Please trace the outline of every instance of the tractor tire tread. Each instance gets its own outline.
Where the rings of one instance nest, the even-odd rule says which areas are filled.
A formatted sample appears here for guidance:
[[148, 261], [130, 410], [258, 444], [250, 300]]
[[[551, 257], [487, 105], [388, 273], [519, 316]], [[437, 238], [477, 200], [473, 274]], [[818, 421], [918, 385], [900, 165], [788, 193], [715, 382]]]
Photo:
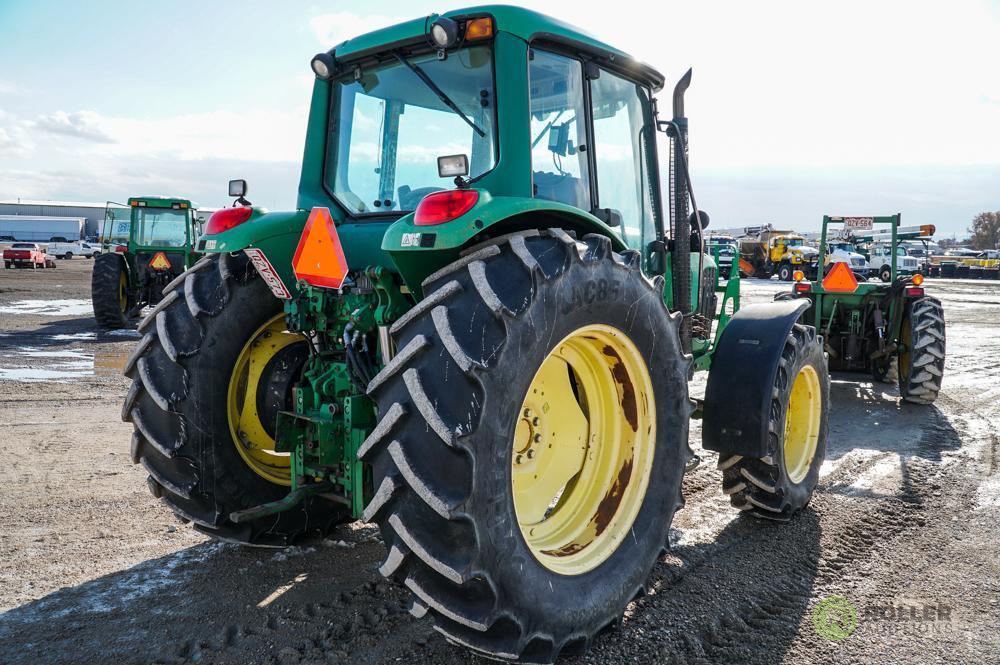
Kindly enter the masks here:
[[946, 356], [946, 329], [943, 308], [939, 299], [929, 296], [925, 296], [910, 303], [907, 314], [910, 319], [912, 347], [910, 351], [910, 367], [908, 372], [899, 371], [899, 388], [902, 399], [907, 402], [926, 405], [934, 402], [940, 391]]
[[[759, 458], [734, 455], [718, 463], [723, 475], [723, 493], [729, 496], [732, 507], [754, 517], [785, 522], [790, 519], [808, 503], [808, 493], [803, 501], [800, 492], [789, 491], [790, 481], [782, 467], [782, 443], [787, 404], [783, 402], [783, 396], [790, 392], [795, 377], [790, 373], [819, 349], [822, 353], [822, 340], [813, 327], [796, 323], [788, 335], [779, 360], [767, 416], [767, 454]], [[821, 377], [824, 411], [829, 409], [829, 375], [824, 372]], [[822, 417], [822, 429], [827, 426], [827, 417], [825, 412]], [[819, 437], [825, 442], [826, 432], [820, 431]], [[821, 457], [812, 464], [823, 461]]]
[[[479, 428], [478, 416], [458, 414], [441, 396], [440, 386], [447, 383], [448, 391], [463, 395], [467, 387], [476, 402], [482, 392], [481, 377], [497, 366], [499, 351], [506, 343], [510, 324], [525, 311], [530, 294], [536, 293], [542, 281], [553, 279], [570, 268], [571, 262], [606, 261], [637, 271], [638, 255], [614, 253], [607, 237], [588, 234], [579, 242], [558, 228], [509, 234], [472, 248], [453, 263], [432, 274], [423, 282], [424, 298], [390, 328], [400, 353], [370, 383], [368, 393], [378, 403], [383, 416], [359, 450], [358, 457], [373, 467], [378, 488], [363, 517], [380, 525], [389, 552], [378, 571], [406, 586], [414, 595], [414, 616], [433, 615], [435, 627], [446, 639], [493, 659], [551, 663], [564, 650], [588, 635], [564, 635], [529, 629], [518, 615], [518, 608], [503, 606], [485, 560], [497, 554], [483, 549], [481, 528], [470, 515], [468, 505], [474, 498], [472, 469], [480, 462], [465, 441]], [[475, 333], [455, 323], [454, 312], [463, 307], [475, 310]], [[500, 290], [497, 276], [517, 281], [526, 295], [513, 297], [508, 284]], [[679, 327], [679, 317], [668, 317], [673, 331]], [[673, 510], [682, 504], [679, 485]]]
[[252, 289], [255, 302], [268, 302], [265, 287], [245, 255], [220, 254], [204, 258], [180, 276], [141, 325], [145, 333], [125, 367], [125, 373], [132, 381], [121, 417], [134, 425], [131, 450], [132, 461], [142, 466], [149, 476], [147, 482], [152, 494], [184, 521], [193, 523], [196, 529], [222, 541], [264, 546], [285, 546], [308, 532], [324, 531], [344, 518], [344, 508], [323, 500], [307, 502], [293, 510], [245, 524], [234, 524], [229, 518], [230, 512], [262, 503], [255, 491], [234, 477], [211, 446], [232, 445], [229, 441], [212, 441], [210, 432], [188, 422], [201, 411], [221, 408], [214, 400], [210, 408], [205, 402], [207, 389], [193, 383], [192, 373], [212, 360], [201, 356], [208, 326], [226, 324], [219, 317], [230, 302], [234, 289]]
[[118, 298], [118, 292], [121, 274], [125, 267], [123, 258], [114, 254], [103, 254], [98, 256], [92, 268], [91, 283], [91, 297], [95, 319], [99, 327], [106, 329], [118, 329], [127, 327], [129, 323], [128, 317], [121, 311]]

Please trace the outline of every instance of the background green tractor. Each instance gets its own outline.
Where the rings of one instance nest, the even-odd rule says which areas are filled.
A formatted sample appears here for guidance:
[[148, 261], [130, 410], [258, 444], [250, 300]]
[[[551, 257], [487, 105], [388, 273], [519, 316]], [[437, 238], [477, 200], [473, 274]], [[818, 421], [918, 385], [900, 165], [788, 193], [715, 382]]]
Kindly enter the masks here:
[[101, 240], [102, 252], [96, 257], [92, 275], [92, 301], [96, 321], [102, 328], [119, 328], [127, 326], [130, 318], [138, 314], [144, 306], [160, 303], [165, 286], [194, 264], [195, 256], [193, 245], [201, 230], [196, 214], [197, 205], [186, 199], [151, 196], [130, 198], [126, 207], [108, 203]]
[[[870, 372], [876, 380], [885, 380], [895, 364], [900, 394], [905, 401], [927, 404], [935, 400], [940, 389], [945, 363], [945, 323], [942, 305], [938, 299], [925, 294], [922, 274], [912, 271], [900, 275], [899, 233], [900, 214], [890, 216], [860, 217], [824, 216], [820, 249], [820, 274], [815, 282], [798, 281], [791, 293], [777, 294], [780, 300], [806, 299], [810, 302], [809, 319], [823, 336], [831, 370]], [[838, 225], [860, 238], [876, 238], [889, 246], [883, 253], [889, 262], [886, 283], [858, 282], [846, 263], [833, 263], [824, 267], [829, 225]], [[933, 226], [905, 232], [928, 235], [933, 234]], [[877, 232], [878, 226], [889, 226], [889, 231]]]
[[[414, 615], [429, 613], [448, 640], [500, 659], [548, 662], [564, 651], [586, 647], [599, 631], [617, 622], [666, 548], [672, 515], [682, 505], [681, 476], [694, 462], [688, 443], [689, 419], [703, 416], [703, 447], [718, 452], [723, 489], [736, 509], [761, 518], [787, 520], [806, 505], [816, 484], [826, 445], [829, 380], [817, 331], [800, 321], [805, 301], [739, 307], [739, 276], [721, 281], [713, 259], [702, 251], [706, 221], [690, 193], [684, 96], [690, 72], [674, 87], [672, 120], [660, 120], [653, 96], [664, 84], [659, 72], [560, 22], [518, 7], [486, 7], [411, 20], [346, 42], [312, 60], [315, 79], [296, 211], [270, 212], [244, 205], [215, 212], [197, 246], [207, 255], [166, 288], [163, 300], [138, 327], [144, 336], [125, 371], [134, 380], [122, 413], [135, 425], [131, 456], [149, 472], [150, 491], [178, 515], [214, 537], [260, 545], [281, 545], [349, 518], [377, 522], [388, 551], [380, 571], [412, 590]], [[671, 156], [670, 192], [661, 195], [657, 156], [660, 136]], [[692, 400], [687, 386], [694, 370], [709, 370], [704, 400]], [[233, 180], [229, 194], [243, 198], [245, 183]]]

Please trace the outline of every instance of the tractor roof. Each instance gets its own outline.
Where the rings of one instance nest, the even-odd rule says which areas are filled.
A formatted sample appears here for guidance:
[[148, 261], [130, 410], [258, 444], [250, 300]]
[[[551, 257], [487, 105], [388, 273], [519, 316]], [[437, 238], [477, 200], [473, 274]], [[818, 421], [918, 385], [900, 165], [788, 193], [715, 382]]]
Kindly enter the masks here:
[[[509, 33], [528, 42], [540, 41], [560, 44], [586, 52], [602, 63], [632, 74], [633, 77], [649, 85], [655, 90], [662, 89], [664, 80], [663, 75], [651, 67], [634, 59], [626, 53], [603, 42], [574, 26], [535, 11], [523, 8], [501, 5], [485, 5], [446, 12], [443, 16], [454, 19], [493, 16], [496, 31]], [[341, 43], [333, 49], [336, 59], [343, 61], [359, 60], [390, 48], [426, 43], [425, 39], [430, 25], [440, 15], [432, 14], [358, 36]]]
[[198, 204], [186, 198], [176, 197], [171, 197], [160, 195], [150, 195], [148, 196], [137, 196], [128, 198], [128, 204], [130, 207], [142, 201], [147, 207], [170, 207], [174, 204], [184, 204], [186, 208], [198, 209]]

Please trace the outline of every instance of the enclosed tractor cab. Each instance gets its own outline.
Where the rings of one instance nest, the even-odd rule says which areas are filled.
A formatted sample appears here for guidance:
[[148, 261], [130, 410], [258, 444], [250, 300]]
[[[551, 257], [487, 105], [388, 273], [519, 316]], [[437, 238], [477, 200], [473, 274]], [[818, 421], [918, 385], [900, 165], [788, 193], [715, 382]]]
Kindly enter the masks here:
[[[828, 377], [817, 332], [801, 318], [807, 303], [777, 303], [739, 308], [739, 276], [721, 282], [713, 258], [702, 251], [707, 215], [698, 210], [690, 188], [684, 96], [691, 74], [682, 78], [666, 102], [673, 118], [660, 117], [653, 97], [664, 85], [660, 73], [574, 28], [529, 10], [497, 6], [424, 17], [349, 40], [313, 58], [314, 84], [296, 210], [278, 213], [242, 205], [213, 213], [197, 246], [206, 256], [165, 288], [164, 300], [139, 326], [145, 337], [125, 372], [134, 380], [122, 412], [135, 426], [131, 455], [148, 470], [151, 492], [200, 531], [231, 541], [278, 546], [357, 517], [379, 524], [388, 553], [380, 571], [412, 591], [414, 615], [432, 614], [437, 629], [455, 643], [504, 660], [552, 661], [562, 651], [586, 647], [599, 631], [617, 622], [667, 547], [671, 517], [681, 505], [681, 476], [696, 463], [688, 444], [689, 419], [703, 416], [703, 447], [718, 452], [724, 491], [745, 515], [786, 521], [805, 506], [817, 481], [827, 439]], [[709, 371], [705, 399], [692, 401], [687, 383], [695, 370]], [[662, 197], [657, 153], [669, 151], [673, 187]], [[244, 201], [245, 182], [233, 181], [230, 193]]]
[[194, 264], [196, 256], [192, 248], [200, 232], [200, 223], [196, 217], [196, 205], [186, 199], [148, 196], [129, 198], [127, 209], [109, 204], [106, 212], [101, 255], [97, 257], [92, 275], [92, 301], [97, 324], [105, 328], [122, 328], [147, 305], [155, 305], [161, 301], [164, 287]]
[[[832, 225], [858, 237], [889, 237], [889, 278], [885, 284], [859, 281], [847, 262], [827, 263], [815, 281], [806, 281], [804, 275], [797, 273], [792, 293], [777, 294], [781, 301], [808, 301], [807, 319], [823, 336], [831, 370], [867, 372], [877, 380], [886, 380], [895, 369], [901, 397], [906, 401], [926, 404], [934, 401], [940, 389], [945, 360], [945, 325], [942, 305], [938, 299], [925, 293], [923, 275], [918, 272], [900, 272], [898, 264], [900, 214], [890, 216], [860, 217], [824, 216], [820, 249], [821, 266], [828, 247], [827, 236]], [[933, 227], [927, 227], [921, 232], [933, 234]]]

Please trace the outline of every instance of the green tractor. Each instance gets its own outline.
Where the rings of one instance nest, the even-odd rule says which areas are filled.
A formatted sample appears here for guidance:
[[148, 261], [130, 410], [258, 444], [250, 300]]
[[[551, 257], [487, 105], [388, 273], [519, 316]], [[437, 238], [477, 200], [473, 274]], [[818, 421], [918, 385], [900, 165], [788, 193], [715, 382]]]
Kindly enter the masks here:
[[92, 301], [95, 318], [99, 326], [110, 329], [122, 328], [146, 306], [160, 302], [165, 287], [193, 264], [198, 256], [192, 249], [202, 227], [196, 215], [197, 206], [187, 199], [151, 196], [129, 198], [127, 208], [110, 203], [106, 209], [105, 222], [101, 240], [103, 250], [95, 259], [92, 275]]
[[[213, 213], [197, 246], [206, 255], [164, 290], [164, 298], [139, 326], [143, 337], [125, 370], [133, 380], [122, 413], [134, 426], [131, 457], [147, 469], [152, 494], [200, 531], [228, 541], [278, 546], [359, 517], [379, 525], [388, 552], [380, 571], [412, 591], [414, 615], [430, 614], [448, 640], [494, 658], [549, 662], [565, 651], [586, 647], [601, 630], [616, 623], [668, 546], [668, 528], [681, 502], [682, 475], [696, 463], [688, 443], [689, 419], [703, 417], [703, 447], [718, 452], [723, 491], [744, 515], [786, 521], [809, 502], [826, 448], [829, 381], [820, 338], [801, 318], [807, 303], [771, 303], [739, 308], [739, 274], [722, 281], [712, 257], [702, 252], [707, 215], [699, 211], [690, 190], [684, 98], [690, 72], [673, 89], [673, 119], [660, 119], [653, 95], [664, 86], [661, 73], [565, 24], [526, 9], [495, 6], [419, 18], [347, 41], [313, 58], [314, 83], [296, 211], [270, 212], [244, 204]], [[661, 196], [657, 138], [671, 151], [671, 191]], [[688, 384], [695, 370], [709, 371], [704, 400], [691, 400]], [[233, 180], [229, 194], [242, 198], [246, 183]]]
[[[900, 395], [905, 401], [928, 405], [936, 399], [941, 386], [945, 362], [945, 319], [940, 299], [925, 294], [922, 274], [914, 269], [902, 271], [898, 264], [902, 259], [899, 251], [901, 235], [912, 235], [909, 229], [900, 234], [900, 214], [889, 216], [859, 217], [824, 216], [819, 257], [820, 272], [816, 281], [809, 282], [799, 273], [792, 292], [777, 294], [779, 301], [797, 300], [809, 302], [808, 318], [815, 328], [822, 333], [830, 370], [869, 372], [878, 381], [886, 381], [895, 367]], [[863, 238], [877, 238], [888, 245], [882, 250], [888, 262], [884, 283], [859, 282], [845, 262], [825, 264], [828, 228], [832, 225], [842, 225], [844, 231]], [[933, 235], [933, 226], [916, 228], [912, 233]], [[874, 231], [879, 227], [887, 227], [889, 231]]]

